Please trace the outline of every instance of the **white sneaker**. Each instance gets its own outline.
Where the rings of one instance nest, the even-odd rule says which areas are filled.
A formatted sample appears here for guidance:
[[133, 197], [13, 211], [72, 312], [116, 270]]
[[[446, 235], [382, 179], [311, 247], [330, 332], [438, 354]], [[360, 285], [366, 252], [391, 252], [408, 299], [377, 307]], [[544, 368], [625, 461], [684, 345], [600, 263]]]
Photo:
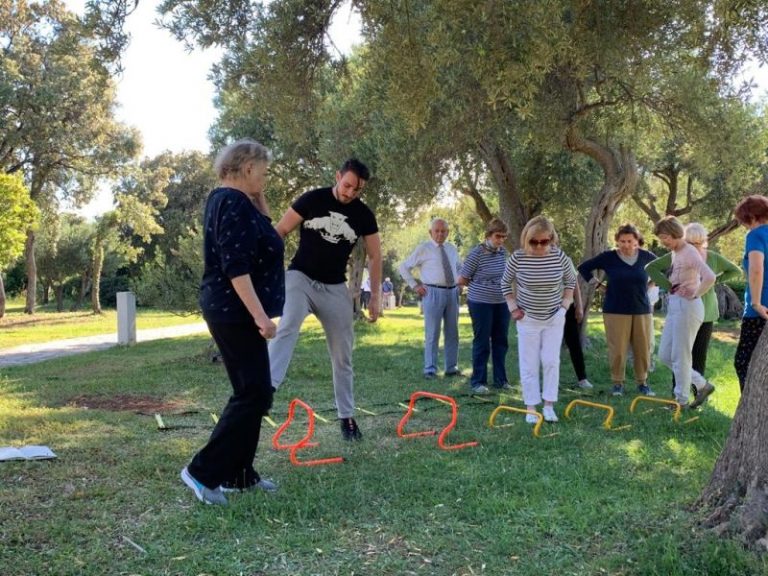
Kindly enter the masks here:
[[531, 424], [535, 424], [538, 422], [538, 418], [536, 415], [532, 414], [526, 414], [526, 418], [525, 416], [526, 423]]
[[582, 389], [587, 390], [593, 389], [593, 385], [590, 383], [588, 379], [583, 379], [578, 382], [578, 387]]
[[545, 421], [550, 422], [559, 422], [558, 418], [554, 410], [553, 406], [544, 406], [542, 411], [543, 415]]

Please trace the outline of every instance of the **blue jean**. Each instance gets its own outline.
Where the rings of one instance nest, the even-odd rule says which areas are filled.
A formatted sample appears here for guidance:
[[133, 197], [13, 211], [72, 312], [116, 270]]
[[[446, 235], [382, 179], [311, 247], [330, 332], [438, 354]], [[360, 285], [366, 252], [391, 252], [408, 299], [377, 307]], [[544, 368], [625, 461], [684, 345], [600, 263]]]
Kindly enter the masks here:
[[448, 289], [432, 287], [427, 287], [427, 291], [423, 299], [423, 307], [425, 328], [424, 374], [435, 374], [437, 371], [439, 338], [442, 324], [444, 329], [445, 372], [458, 371], [458, 293], [456, 287]]
[[468, 301], [468, 306], [474, 335], [472, 349], [473, 370], [471, 380], [471, 386], [487, 385], [487, 364], [490, 356], [492, 360], [494, 386], [499, 387], [508, 382], [505, 365], [505, 361], [508, 348], [508, 332], [510, 321], [510, 313], [506, 303], [492, 304]]

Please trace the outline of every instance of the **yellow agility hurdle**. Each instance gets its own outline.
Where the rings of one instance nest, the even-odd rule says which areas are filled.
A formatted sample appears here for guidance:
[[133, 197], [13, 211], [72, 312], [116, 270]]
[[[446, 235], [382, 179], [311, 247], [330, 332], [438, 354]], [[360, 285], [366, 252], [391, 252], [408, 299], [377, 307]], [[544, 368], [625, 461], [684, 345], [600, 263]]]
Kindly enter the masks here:
[[505, 405], [498, 405], [490, 415], [488, 424], [491, 428], [495, 427], [494, 423], [497, 416], [500, 412], [505, 411], [514, 412], [524, 414], [530, 414], [537, 417], [537, 422], [534, 426], [532, 432], [535, 437], [539, 437], [540, 431], [543, 421], [543, 415], [538, 412], [520, 408], [513, 407]]
[[603, 423], [603, 428], [610, 430], [611, 429], [612, 421], [615, 411], [613, 407], [607, 405], [579, 399], [575, 399], [568, 404], [564, 412], [565, 417], [569, 418], [572, 410], [575, 406], [579, 405], [592, 407], [602, 409], [607, 411], [607, 415]]
[[673, 400], [664, 399], [646, 396], [637, 396], [632, 402], [630, 406], [630, 413], [633, 413], [636, 407], [639, 402], [649, 402], [663, 404], [674, 407], [673, 420], [678, 423], [681, 412], [681, 407], [679, 403]]

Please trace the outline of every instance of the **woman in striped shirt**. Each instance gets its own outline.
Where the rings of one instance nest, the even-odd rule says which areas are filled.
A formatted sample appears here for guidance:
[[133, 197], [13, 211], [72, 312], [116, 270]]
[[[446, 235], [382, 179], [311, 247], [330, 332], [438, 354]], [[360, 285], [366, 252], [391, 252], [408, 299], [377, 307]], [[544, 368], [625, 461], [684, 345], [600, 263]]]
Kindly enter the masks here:
[[[544, 419], [549, 422], [558, 422], [553, 404], [558, 400], [560, 355], [566, 311], [573, 301], [573, 293], [576, 279], [573, 268], [567, 256], [557, 246], [557, 236], [553, 224], [543, 216], [538, 216], [528, 221], [521, 234], [521, 247], [512, 254], [507, 262], [501, 282], [501, 287], [512, 317], [517, 322], [519, 368], [524, 402], [529, 410], [534, 411], [539, 403], [544, 402], [543, 413]], [[534, 415], [530, 414], [525, 418], [530, 424], [538, 421]], [[542, 373], [541, 384], [539, 377], [540, 369]]]
[[508, 234], [508, 228], [502, 220], [493, 217], [486, 225], [484, 242], [473, 249], [464, 261], [457, 284], [468, 287], [468, 306], [473, 328], [473, 339], [472, 352], [473, 370], [470, 382], [473, 393], [480, 394], [488, 393], [487, 382], [488, 371], [487, 366], [489, 355], [492, 359], [494, 388], [501, 390], [509, 389], [505, 365], [508, 348], [508, 331], [510, 320], [510, 314], [501, 291], [500, 282], [504, 270], [507, 253], [503, 246]]

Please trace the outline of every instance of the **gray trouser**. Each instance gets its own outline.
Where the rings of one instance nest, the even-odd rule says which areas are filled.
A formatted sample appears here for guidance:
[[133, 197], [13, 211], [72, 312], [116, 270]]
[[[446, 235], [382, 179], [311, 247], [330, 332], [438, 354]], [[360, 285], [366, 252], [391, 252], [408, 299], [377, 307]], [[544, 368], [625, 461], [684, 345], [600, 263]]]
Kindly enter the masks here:
[[353, 306], [351, 297], [345, 283], [329, 284], [314, 281], [301, 272], [289, 269], [286, 274], [286, 300], [283, 313], [278, 325], [276, 336], [269, 343], [269, 350], [272, 386], [277, 390], [284, 380], [297, 342], [302, 323], [308, 314], [315, 314], [324, 329], [327, 346], [332, 363], [334, 392], [336, 405], [339, 418], [353, 417], [354, 411], [353, 371], [352, 360], [353, 336]]

